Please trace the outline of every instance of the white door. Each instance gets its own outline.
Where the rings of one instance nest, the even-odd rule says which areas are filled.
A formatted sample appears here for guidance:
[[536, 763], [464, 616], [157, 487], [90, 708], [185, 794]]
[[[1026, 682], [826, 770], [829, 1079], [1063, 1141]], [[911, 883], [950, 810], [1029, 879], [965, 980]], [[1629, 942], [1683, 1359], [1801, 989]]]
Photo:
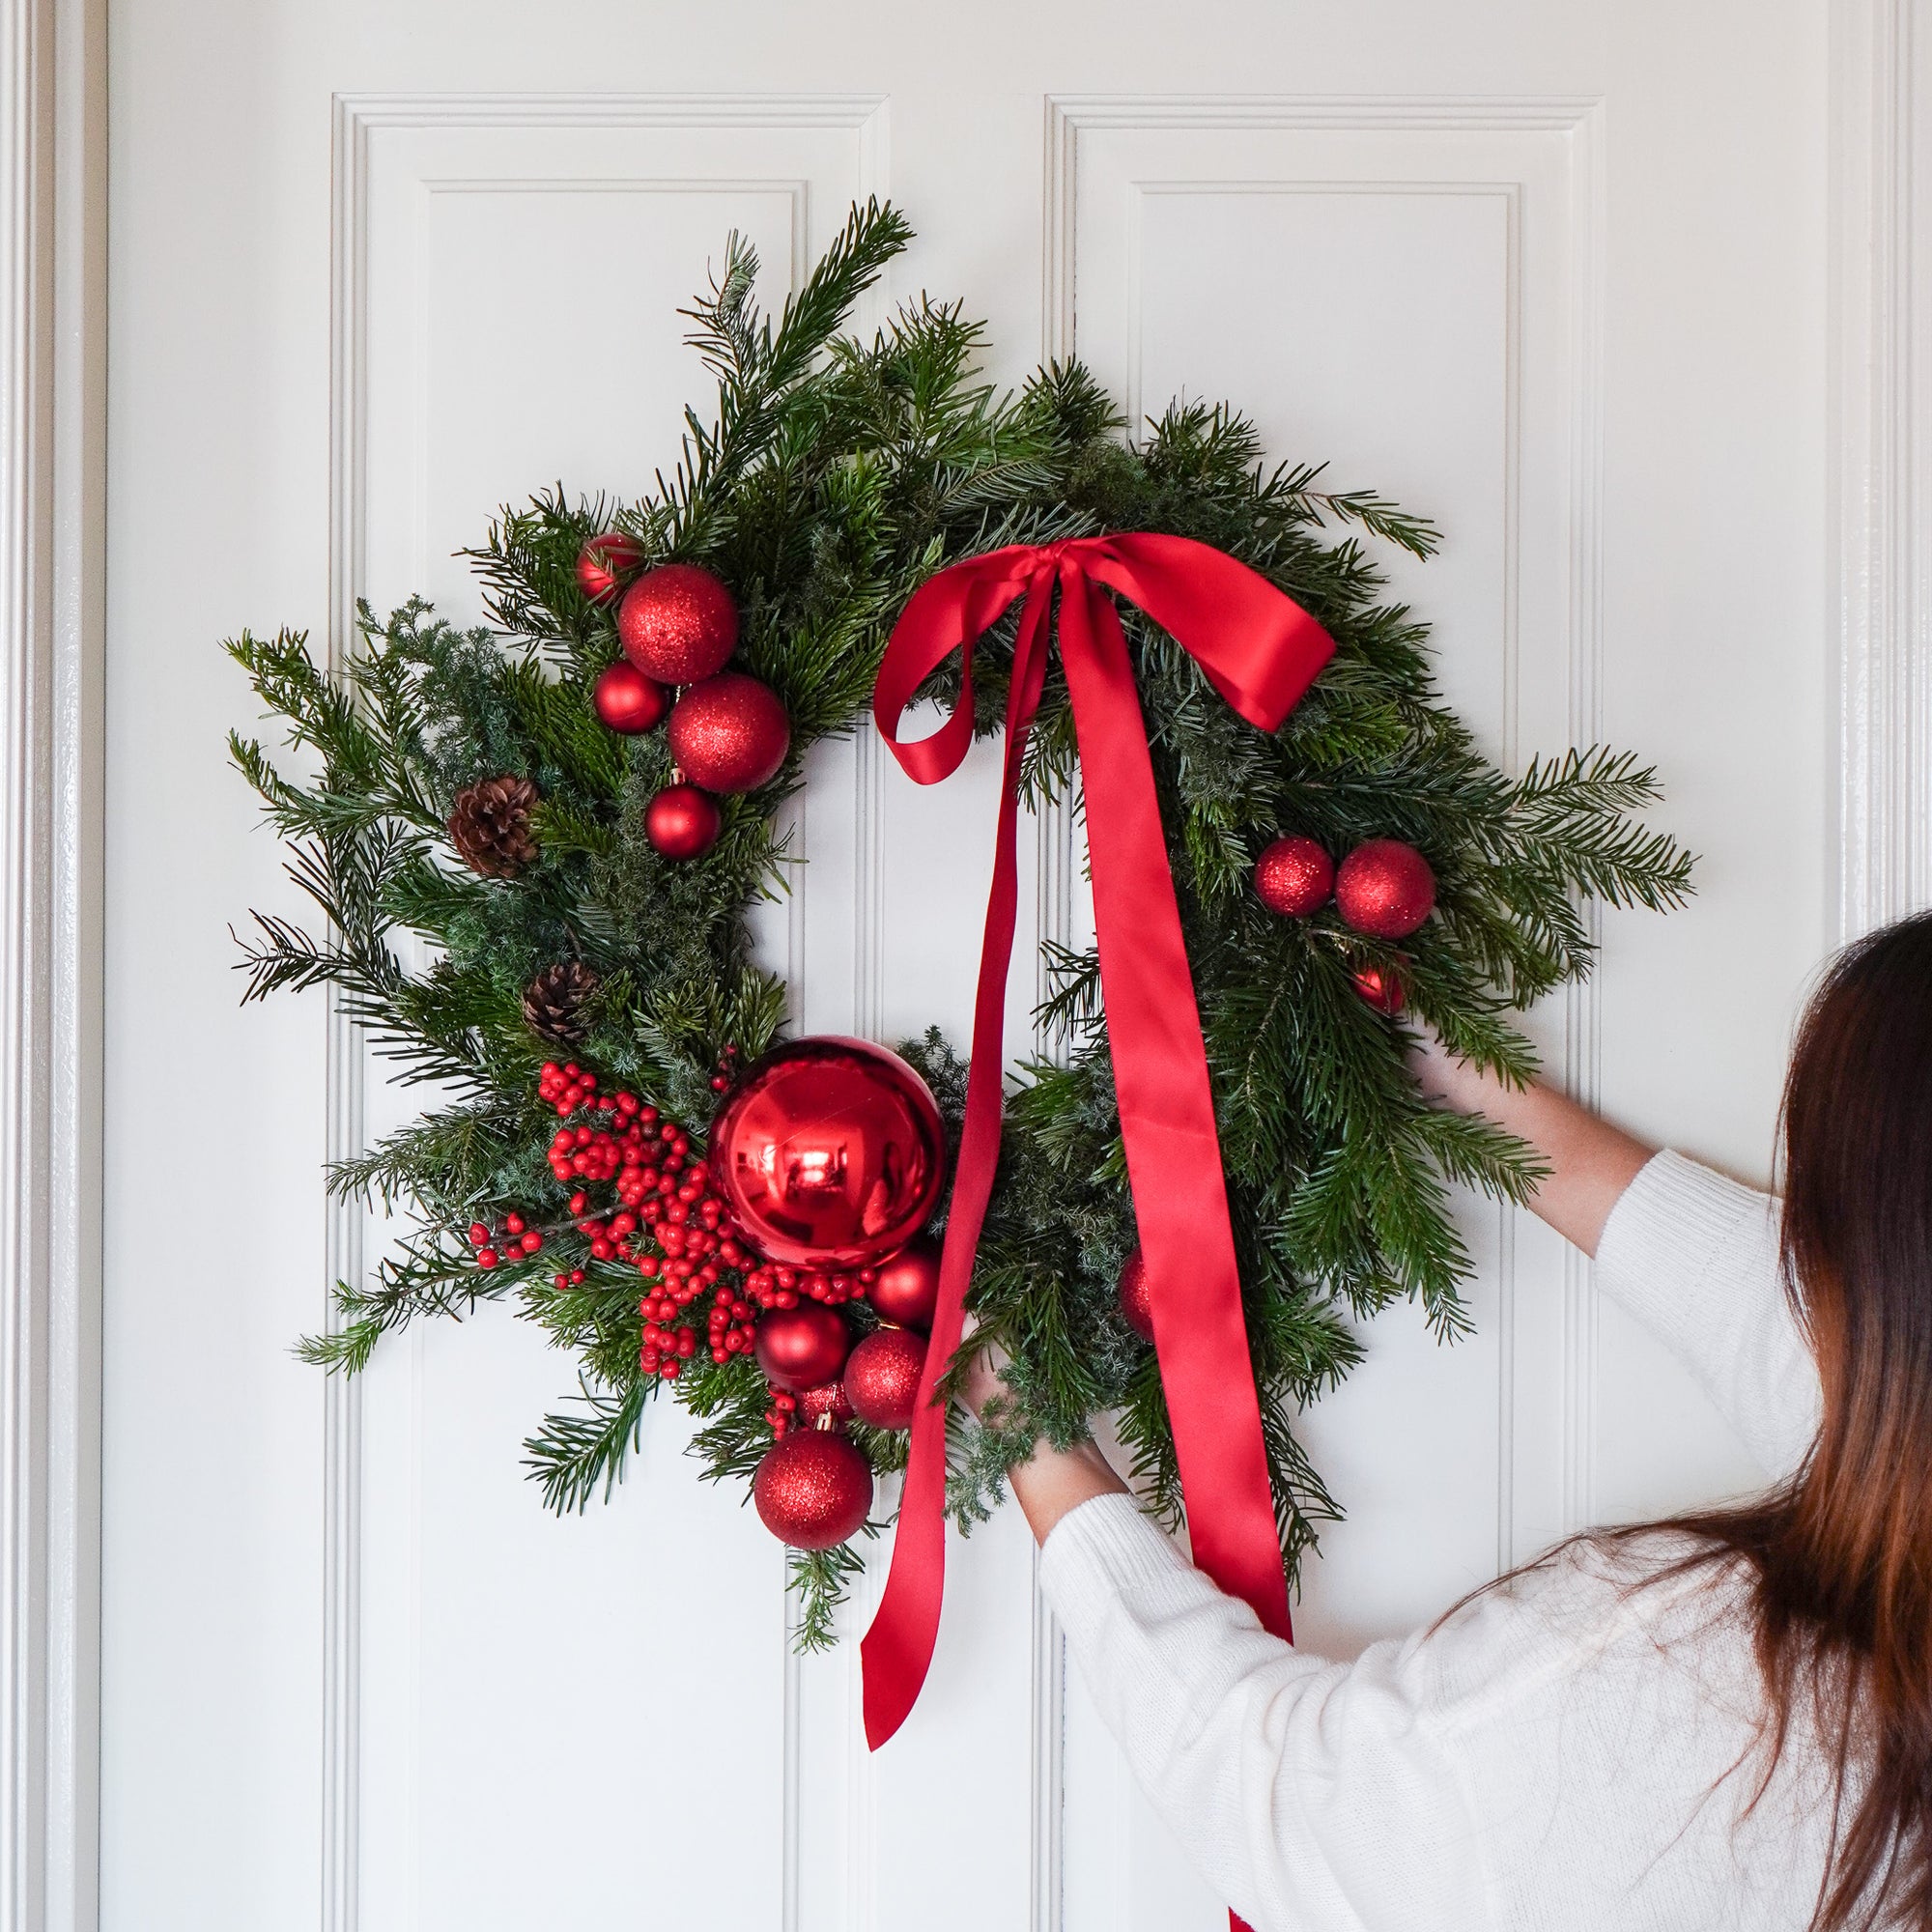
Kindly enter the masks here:
[[[220, 746], [253, 707], [217, 639], [285, 622], [341, 639], [356, 595], [385, 608], [416, 589], [467, 620], [481, 601], [453, 552], [537, 487], [637, 494], [673, 454], [681, 406], [709, 400], [676, 315], [735, 225], [755, 238], [776, 298], [862, 196], [890, 194], [920, 231], [889, 293], [956, 296], [991, 323], [997, 378], [1077, 352], [1137, 415], [1182, 390], [1249, 409], [1277, 456], [1317, 460], [1437, 520], [1443, 556], [1393, 574], [1435, 629], [1447, 691], [1505, 764], [1603, 735], [1658, 761], [1668, 825], [1703, 855], [1698, 899], [1678, 918], [1611, 917], [1595, 987], [1536, 1016], [1552, 1066], [1632, 1125], [1762, 1179], [1794, 1003], [1828, 941], [1826, 0], [1661, 7], [1594, 0], [1315, 9], [1259, 0], [867, 7], [580, 0], [547, 8], [413, 0], [115, 0], [112, 35], [101, 1918], [110, 1932], [525, 1932], [569, 1926], [1173, 1932], [1226, 1922], [1127, 1782], [1035, 1600], [1031, 1543], [1010, 1512], [954, 1552], [937, 1666], [908, 1730], [874, 1760], [856, 1724], [856, 1646], [803, 1663], [786, 1655], [781, 1550], [727, 1494], [698, 1484], [668, 1406], [612, 1503], [557, 1521], [523, 1478], [521, 1441], [570, 1372], [504, 1310], [388, 1346], [355, 1393], [329, 1387], [289, 1352], [374, 1237], [323, 1202], [321, 1165], [397, 1110], [316, 1000], [239, 1010], [229, 922], [299, 906]], [[1755, 1473], [1688, 1382], [1536, 1225], [1471, 1210], [1477, 1334], [1445, 1350], [1406, 1310], [1375, 1324], [1366, 1367], [1305, 1428], [1349, 1515], [1310, 1572], [1299, 1630], [1338, 1651], [1408, 1627], [1571, 1527], [1745, 1488]], [[809, 1029], [892, 1037], [936, 1020], [963, 1042], [992, 825], [988, 774], [922, 795], [865, 742], [823, 757], [804, 810], [810, 885], [767, 935]], [[1052, 838], [1036, 897], [1048, 927], [1076, 916]]]

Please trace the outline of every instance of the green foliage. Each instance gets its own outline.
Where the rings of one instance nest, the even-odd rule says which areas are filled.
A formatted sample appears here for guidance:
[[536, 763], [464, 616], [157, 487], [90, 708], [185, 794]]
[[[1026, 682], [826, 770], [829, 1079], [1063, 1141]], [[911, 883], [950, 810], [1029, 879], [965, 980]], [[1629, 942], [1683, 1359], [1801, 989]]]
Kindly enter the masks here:
[[[1653, 774], [1625, 753], [1572, 750], [1512, 778], [1492, 766], [1435, 689], [1422, 623], [1388, 600], [1370, 542], [1430, 555], [1435, 529], [1369, 492], [1323, 492], [1318, 468], [1265, 465], [1253, 424], [1228, 408], [1177, 403], [1134, 443], [1106, 394], [1077, 363], [1044, 368], [1015, 394], [995, 393], [976, 376], [982, 331], [956, 307], [921, 298], [866, 342], [840, 333], [857, 299], [910, 237], [896, 212], [865, 207], [777, 318], [757, 312], [753, 253], [734, 237], [689, 338], [719, 385], [714, 417], [690, 416], [681, 460], [643, 501], [570, 500], [560, 487], [502, 514], [474, 553], [491, 627], [460, 632], [413, 601], [383, 622], [364, 610], [359, 645], [335, 678], [289, 633], [229, 645], [313, 779], [289, 778], [252, 739], [231, 745], [319, 918], [316, 932], [260, 914], [242, 949], [246, 999], [326, 983], [405, 1078], [435, 1089], [430, 1112], [330, 1176], [338, 1192], [406, 1208], [417, 1226], [365, 1283], [340, 1285], [336, 1326], [302, 1346], [310, 1360], [354, 1372], [389, 1329], [506, 1297], [576, 1359], [582, 1391], [526, 1444], [546, 1503], [577, 1511], [617, 1480], [664, 1386], [699, 1420], [695, 1448], [712, 1478], [746, 1481], [770, 1441], [767, 1389], [753, 1361], [696, 1358], [672, 1384], [641, 1374], [636, 1269], [590, 1256], [543, 1154], [556, 1118], [534, 1094], [546, 1050], [522, 1018], [521, 990], [541, 968], [574, 957], [603, 979], [579, 1060], [701, 1134], [721, 1053], [758, 1054], [782, 1031], [785, 989], [751, 957], [747, 908], [785, 891], [792, 862], [774, 822], [812, 745], [860, 723], [892, 621], [920, 582], [946, 562], [1004, 544], [1136, 528], [1186, 534], [1236, 554], [1312, 611], [1337, 640], [1337, 656], [1283, 729], [1269, 737], [1240, 721], [1172, 640], [1125, 611], [1209, 1056], [1284, 1554], [1293, 1563], [1338, 1509], [1293, 1435], [1293, 1418], [1360, 1359], [1357, 1321], [1411, 1298], [1445, 1339], [1464, 1329], [1467, 1258], [1447, 1211], [1452, 1186], [1520, 1202], [1537, 1176], [1529, 1151], [1492, 1125], [1426, 1108], [1404, 1067], [1405, 1032], [1358, 997], [1353, 974], [1398, 957], [1334, 916], [1277, 920], [1248, 889], [1259, 850], [1290, 829], [1342, 853], [1372, 836], [1409, 840], [1437, 875], [1439, 913], [1399, 950], [1409, 1007], [1457, 1051], [1520, 1080], [1533, 1062], [1510, 1016], [1591, 966], [1587, 901], [1668, 908], [1688, 892], [1689, 857], [1636, 818], [1657, 797]], [[999, 1179], [971, 1293], [980, 1334], [1009, 1353], [1009, 1396], [982, 1424], [955, 1423], [952, 1507], [968, 1523], [992, 1506], [1005, 1465], [1038, 1435], [1065, 1444], [1110, 1409], [1156, 1508], [1179, 1508], [1173, 1443], [1154, 1358], [1119, 1315], [1114, 1285], [1136, 1241], [1094, 955], [1052, 951], [1041, 1022], [1054, 1049], [1012, 1078]], [[573, 567], [586, 538], [615, 527], [650, 561], [701, 560], [739, 600], [742, 663], [780, 693], [793, 725], [787, 762], [760, 792], [724, 801], [724, 834], [701, 861], [669, 865], [642, 838], [642, 806], [671, 776], [662, 734], [620, 740], [595, 720], [589, 685], [617, 653], [612, 615], [580, 592]], [[443, 828], [459, 790], [505, 773], [536, 783], [539, 861], [514, 882], [479, 879], [455, 859]], [[1036, 801], [1077, 785], [1071, 712], [1058, 670], [1050, 675], [1023, 779]], [[850, 1548], [793, 1559], [801, 1644], [829, 1641], [836, 1599], [861, 1560]], [[547, 1233], [544, 1252], [479, 1272], [464, 1232], [515, 1211]], [[1001, 718], [1011, 623], [981, 645], [975, 675], [982, 729]], [[908, 1047], [956, 1123], [965, 1069], [933, 1034]], [[881, 1470], [901, 1464], [904, 1439], [854, 1432]]]

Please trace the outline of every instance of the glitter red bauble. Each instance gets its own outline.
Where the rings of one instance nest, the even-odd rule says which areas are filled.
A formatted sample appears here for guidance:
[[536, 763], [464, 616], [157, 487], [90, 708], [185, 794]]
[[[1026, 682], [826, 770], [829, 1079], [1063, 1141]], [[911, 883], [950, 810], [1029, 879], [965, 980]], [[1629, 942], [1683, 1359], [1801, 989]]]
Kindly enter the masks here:
[[1338, 910], [1346, 923], [1358, 932], [1384, 939], [1401, 939], [1416, 931], [1426, 920], [1435, 905], [1435, 881], [1429, 864], [1415, 848], [1394, 839], [1373, 839], [1349, 852], [1336, 874], [1335, 894]]
[[852, 1418], [854, 1411], [841, 1381], [833, 1380], [797, 1392], [794, 1414], [800, 1428], [812, 1428], [824, 1416], [836, 1423], [841, 1423]]
[[644, 810], [644, 831], [649, 843], [664, 857], [680, 862], [695, 859], [709, 851], [719, 838], [723, 823], [719, 808], [714, 800], [691, 784], [674, 784], [657, 792]]
[[696, 685], [681, 696], [671, 712], [667, 737], [673, 757], [687, 778], [709, 790], [724, 793], [746, 793], [768, 781], [781, 767], [789, 743], [789, 723], [781, 701], [770, 687], [743, 672], [725, 672]]
[[829, 1036], [782, 1045], [752, 1065], [716, 1122], [708, 1142], [708, 1167], [737, 1224], [753, 1244], [777, 1263], [850, 1268], [867, 1266], [902, 1248], [930, 1215], [941, 1188], [944, 1146], [938, 1107], [921, 1076], [895, 1053], [862, 1040]]
[[686, 685], [708, 678], [724, 667], [737, 644], [739, 613], [728, 589], [711, 573], [692, 564], [669, 563], [648, 571], [630, 585], [618, 610], [617, 630], [624, 652], [640, 671], [668, 685]]
[[842, 1379], [848, 1400], [859, 1418], [876, 1428], [901, 1430], [909, 1428], [917, 1411], [917, 1398], [927, 1349], [924, 1337], [907, 1328], [882, 1328], [858, 1343], [846, 1364]]
[[664, 718], [668, 708], [668, 695], [661, 684], [639, 671], [626, 659], [617, 659], [600, 674], [593, 689], [593, 704], [600, 721], [612, 730], [625, 735], [637, 735], [649, 731]]
[[936, 1306], [941, 1256], [940, 1244], [929, 1237], [921, 1236], [878, 1264], [875, 1281], [867, 1292], [867, 1300], [883, 1320], [906, 1327], [928, 1329]]
[[1148, 1274], [1142, 1251], [1137, 1247], [1123, 1267], [1119, 1280], [1117, 1292], [1121, 1312], [1130, 1327], [1145, 1341], [1152, 1344], [1154, 1337]]
[[1353, 980], [1356, 991], [1370, 1005], [1384, 1013], [1392, 1015], [1401, 1011], [1405, 1000], [1406, 990], [1397, 973], [1390, 969], [1366, 966], [1354, 972]]
[[842, 1432], [810, 1429], [790, 1433], [764, 1455], [755, 1473], [752, 1490], [756, 1510], [768, 1530], [790, 1547], [808, 1550], [834, 1548], [858, 1532], [869, 1514], [873, 1492], [872, 1468], [862, 1451]]
[[1311, 838], [1293, 836], [1276, 839], [1262, 852], [1254, 870], [1254, 888], [1260, 900], [1278, 915], [1308, 917], [1326, 903], [1334, 888], [1335, 868], [1326, 849]]
[[850, 1348], [850, 1334], [842, 1318], [833, 1309], [817, 1301], [801, 1301], [795, 1308], [775, 1308], [758, 1319], [755, 1333], [755, 1356], [768, 1380], [778, 1387], [793, 1391], [812, 1388], [838, 1377]]
[[576, 577], [581, 589], [594, 604], [607, 604], [618, 595], [623, 581], [643, 559], [643, 551], [635, 541], [619, 532], [607, 532], [590, 538], [581, 550], [576, 564]]

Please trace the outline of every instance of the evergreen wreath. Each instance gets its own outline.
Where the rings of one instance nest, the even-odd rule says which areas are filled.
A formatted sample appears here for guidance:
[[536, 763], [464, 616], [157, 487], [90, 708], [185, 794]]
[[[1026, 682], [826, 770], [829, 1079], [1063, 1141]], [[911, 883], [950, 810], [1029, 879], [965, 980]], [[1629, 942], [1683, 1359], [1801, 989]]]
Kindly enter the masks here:
[[[912, 237], [896, 210], [861, 208], [776, 319], [754, 305], [755, 253], [734, 235], [689, 335], [719, 388], [711, 423], [689, 412], [681, 463], [635, 504], [546, 494], [501, 514], [473, 558], [491, 623], [459, 631], [413, 600], [381, 622], [363, 606], [359, 641], [333, 674], [294, 632], [226, 645], [315, 776], [292, 778], [239, 733], [231, 753], [290, 851], [287, 870], [327, 921], [319, 935], [261, 912], [243, 945], [244, 999], [327, 983], [400, 1078], [433, 1090], [422, 1118], [328, 1174], [334, 1193], [407, 1210], [414, 1225], [366, 1280], [337, 1284], [332, 1325], [299, 1345], [307, 1360], [348, 1375], [406, 1322], [506, 1299], [577, 1358], [581, 1389], [527, 1440], [527, 1465], [550, 1508], [578, 1511], [618, 1479], [655, 1395], [668, 1389], [702, 1424], [694, 1442], [709, 1478], [748, 1480], [773, 1442], [774, 1396], [751, 1352], [696, 1350], [674, 1377], [646, 1372], [638, 1259], [663, 1255], [647, 1227], [620, 1254], [551, 1158], [558, 1123], [597, 1093], [655, 1110], [689, 1174], [729, 1071], [781, 1037], [787, 989], [753, 957], [747, 909], [784, 891], [796, 858], [773, 825], [812, 744], [859, 726], [893, 619], [936, 568], [999, 546], [1135, 529], [1190, 536], [1234, 554], [1303, 605], [1335, 638], [1337, 654], [1280, 732], [1264, 735], [1221, 703], [1190, 657], [1124, 608], [1208, 1054], [1283, 1554], [1291, 1569], [1338, 1507], [1293, 1436], [1292, 1418], [1361, 1359], [1353, 1321], [1412, 1297], [1444, 1338], [1465, 1330], [1468, 1257], [1447, 1212], [1450, 1182], [1520, 1203], [1539, 1176], [1532, 1151], [1492, 1123], [1430, 1109], [1407, 1074], [1396, 998], [1459, 1054], [1520, 1082], [1534, 1061], [1511, 1016], [1592, 966], [1587, 900], [1668, 909], [1689, 892], [1690, 856], [1634, 816], [1658, 796], [1654, 773], [1624, 752], [1572, 751], [1507, 777], [1438, 700], [1420, 620], [1390, 601], [1364, 537], [1430, 556], [1436, 530], [1372, 493], [1326, 491], [1317, 467], [1265, 467], [1253, 424], [1227, 407], [1175, 403], [1134, 441], [1107, 393], [1077, 361], [1047, 366], [1012, 394], [977, 378], [981, 326], [922, 297], [867, 342], [841, 333], [855, 302]], [[1173, 1520], [1180, 1494], [1155, 1354], [1123, 1314], [1118, 1285], [1136, 1244], [1094, 954], [1047, 948], [1042, 1031], [1058, 1047], [1010, 1075], [1001, 1162], [969, 1299], [980, 1336], [1007, 1351], [1009, 1397], [982, 1425], [955, 1415], [951, 1505], [962, 1524], [985, 1517], [1008, 1464], [1040, 1435], [1064, 1446], [1111, 1409], [1151, 1506]], [[790, 748], [769, 782], [719, 801], [720, 836], [700, 858], [669, 860], [643, 834], [646, 804], [676, 778], [663, 731], [622, 737], [600, 721], [592, 687], [619, 656], [613, 611], [579, 579], [586, 544], [614, 532], [613, 567], [700, 561], [737, 599], [740, 666], [779, 695]], [[1405, 840], [1435, 872], [1435, 915], [1398, 945], [1350, 928], [1332, 908], [1283, 918], [1256, 895], [1257, 856], [1288, 832], [1340, 856], [1373, 839]], [[1025, 784], [1034, 802], [1062, 798], [1076, 780], [1070, 707], [1056, 664], [1030, 742]], [[851, 1544], [793, 1554], [801, 1644], [829, 1642], [836, 1600], [862, 1560]], [[903, 1045], [956, 1133], [965, 1070], [937, 1031]], [[1010, 614], [977, 659], [976, 725], [998, 727]], [[902, 1467], [906, 1436], [848, 1424], [876, 1469]], [[410, 932], [434, 963], [410, 971], [395, 942]], [[738, 1293], [756, 1256], [722, 1279]]]

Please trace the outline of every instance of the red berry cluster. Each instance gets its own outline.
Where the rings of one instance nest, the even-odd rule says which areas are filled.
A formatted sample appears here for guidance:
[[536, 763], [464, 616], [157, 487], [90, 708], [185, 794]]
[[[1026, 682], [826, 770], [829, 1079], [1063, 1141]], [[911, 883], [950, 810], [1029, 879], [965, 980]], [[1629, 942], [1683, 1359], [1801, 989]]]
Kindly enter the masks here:
[[738, 1068], [736, 1065], [741, 1050], [734, 1044], [726, 1044], [709, 1084], [713, 1092], [723, 1094], [728, 1092], [736, 1083]]
[[877, 1273], [869, 1267], [854, 1273], [797, 1268], [760, 1262], [745, 1276], [744, 1295], [764, 1310], [797, 1307], [801, 1296], [835, 1307], [848, 1301], [864, 1299]]
[[487, 1270], [496, 1268], [501, 1262], [539, 1252], [543, 1245], [542, 1233], [527, 1224], [523, 1215], [513, 1210], [504, 1217], [501, 1232], [494, 1233], [483, 1221], [472, 1222], [467, 1234], [478, 1266]]

